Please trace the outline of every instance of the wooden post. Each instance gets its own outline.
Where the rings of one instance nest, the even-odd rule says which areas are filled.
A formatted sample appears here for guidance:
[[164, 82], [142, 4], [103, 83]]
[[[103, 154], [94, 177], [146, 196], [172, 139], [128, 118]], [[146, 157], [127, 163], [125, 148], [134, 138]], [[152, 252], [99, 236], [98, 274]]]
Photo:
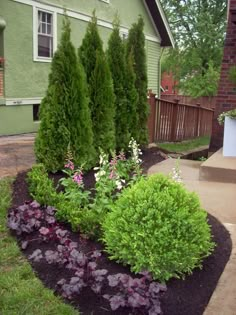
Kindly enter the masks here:
[[200, 123], [201, 125], [200, 119], [200, 115], [201, 107], [200, 103], [195, 104], [198, 106], [197, 111], [196, 125], [195, 128], [196, 128], [195, 131], [195, 136], [197, 137], [201, 134], [199, 134], [201, 129], [200, 128]]
[[150, 110], [148, 120], [148, 125], [149, 139], [149, 143], [153, 143], [155, 141], [155, 137], [156, 121], [156, 101], [155, 94], [153, 94], [150, 90], [148, 96], [148, 101], [150, 106]]
[[171, 123], [171, 141], [174, 142], [176, 141], [177, 129], [176, 131], [177, 123], [178, 109], [178, 105], [179, 101], [178, 99], [174, 99], [175, 103], [173, 105], [173, 111]]

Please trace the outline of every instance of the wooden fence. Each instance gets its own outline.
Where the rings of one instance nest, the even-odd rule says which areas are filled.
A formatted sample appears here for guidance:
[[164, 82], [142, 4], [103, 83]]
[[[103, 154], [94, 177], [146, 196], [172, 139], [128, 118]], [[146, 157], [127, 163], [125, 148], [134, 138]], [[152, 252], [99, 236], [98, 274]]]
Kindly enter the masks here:
[[215, 107], [216, 99], [216, 97], [214, 96], [204, 96], [196, 98], [193, 98], [189, 96], [173, 94], [163, 94], [160, 99], [169, 101], [174, 102], [177, 100], [180, 102], [178, 103], [194, 105], [200, 104], [200, 106], [212, 109], [213, 108]]
[[156, 99], [154, 94], [149, 95], [150, 113], [148, 122], [149, 134], [149, 138], [150, 142], [175, 142], [184, 140], [191, 139], [202, 136], [210, 135], [212, 128], [212, 122], [214, 110], [197, 105], [191, 105], [179, 103], [178, 101], [172, 102], [160, 99]]

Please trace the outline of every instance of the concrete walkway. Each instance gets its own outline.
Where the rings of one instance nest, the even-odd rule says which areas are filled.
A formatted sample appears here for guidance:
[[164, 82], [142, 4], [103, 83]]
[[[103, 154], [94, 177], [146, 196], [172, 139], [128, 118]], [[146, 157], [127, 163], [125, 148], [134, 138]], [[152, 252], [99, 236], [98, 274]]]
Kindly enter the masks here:
[[33, 134], [24, 134], [26, 135], [12, 136], [4, 137], [0, 137], [0, 178], [7, 176], [14, 176], [20, 171], [25, 170], [31, 167], [35, 162], [34, 154], [33, 150], [33, 146], [35, 135]]
[[[202, 162], [186, 160], [179, 160], [179, 166], [182, 173], [181, 174], [183, 182], [188, 190], [194, 191], [199, 195], [202, 206], [211, 214], [224, 224], [230, 233], [232, 238], [233, 248], [230, 259], [222, 275], [206, 309], [203, 315], [236, 315], [236, 184], [232, 184], [216, 182], [203, 181], [199, 181], [199, 169]], [[172, 159], [168, 159], [151, 167], [148, 173], [152, 174], [160, 172], [166, 174], [171, 173], [172, 169], [176, 164], [176, 160]]]

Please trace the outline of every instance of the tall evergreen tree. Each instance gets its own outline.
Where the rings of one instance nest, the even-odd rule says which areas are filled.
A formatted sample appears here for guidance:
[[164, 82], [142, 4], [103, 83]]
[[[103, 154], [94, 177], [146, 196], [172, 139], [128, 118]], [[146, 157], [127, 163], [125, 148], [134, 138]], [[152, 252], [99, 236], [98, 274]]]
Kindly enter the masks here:
[[125, 54], [125, 50], [124, 43], [120, 37], [120, 33], [118, 21], [115, 21], [113, 27], [113, 32], [112, 32], [108, 42], [108, 48], [107, 52], [108, 60], [109, 65], [113, 81], [114, 90], [115, 96], [115, 120], [116, 142], [116, 147], [118, 150], [127, 148], [130, 139], [129, 128], [129, 119], [128, 106], [126, 94], [126, 75]]
[[93, 138], [90, 111], [88, 105], [86, 81], [82, 66], [79, 64], [75, 49], [70, 39], [70, 24], [67, 16], [63, 23], [63, 29], [60, 43], [57, 51], [54, 55], [52, 62], [48, 88], [46, 95], [41, 104], [40, 109], [40, 118], [41, 122], [39, 131], [35, 143], [35, 151], [37, 160], [45, 164], [46, 168], [50, 171], [55, 171], [61, 169], [64, 163], [67, 150], [69, 145], [74, 157], [75, 162], [79, 164], [85, 164], [85, 167], [90, 167], [94, 159], [95, 155], [93, 144]]
[[136, 78], [134, 70], [134, 58], [132, 50], [128, 55], [126, 61], [126, 94], [127, 102], [128, 106], [127, 106], [129, 130], [130, 136], [134, 138], [134, 139], [138, 139], [139, 132], [138, 119], [137, 109], [138, 99], [138, 93], [135, 86]]
[[88, 25], [85, 36], [84, 37], [82, 41], [82, 43], [79, 49], [79, 56], [85, 71], [87, 77], [87, 81], [90, 86], [90, 84], [91, 77], [93, 70], [94, 72], [96, 61], [96, 52], [99, 51], [99, 52], [103, 51], [103, 44], [98, 31], [97, 23], [97, 19], [95, 15], [95, 11], [94, 10], [93, 15], [91, 21]]
[[95, 147], [98, 153], [100, 148], [106, 152], [108, 152], [115, 149], [115, 132], [114, 117], [115, 113], [114, 104], [114, 96], [112, 79], [107, 61], [102, 46], [102, 41], [99, 35], [97, 24], [97, 19], [94, 12], [92, 19], [87, 28], [87, 30], [81, 46], [79, 50], [79, 55], [85, 70], [89, 87], [90, 106], [92, 121]]
[[94, 140], [95, 147], [98, 153], [100, 148], [105, 152], [109, 153], [110, 151], [114, 151], [115, 147], [115, 131], [114, 118], [115, 114], [114, 103], [114, 96], [112, 80], [108, 64], [104, 52], [97, 51], [95, 70], [92, 73], [90, 84], [91, 95], [92, 113]]
[[134, 60], [134, 69], [136, 78], [135, 83], [136, 89], [138, 93], [137, 113], [138, 117], [138, 136], [136, 140], [141, 144], [147, 144], [148, 140], [147, 122], [149, 110], [147, 99], [147, 67], [146, 62], [145, 43], [144, 26], [144, 22], [141, 16], [140, 16], [137, 23], [134, 23], [130, 29], [127, 41], [127, 56], [129, 56], [130, 52], [133, 52]]

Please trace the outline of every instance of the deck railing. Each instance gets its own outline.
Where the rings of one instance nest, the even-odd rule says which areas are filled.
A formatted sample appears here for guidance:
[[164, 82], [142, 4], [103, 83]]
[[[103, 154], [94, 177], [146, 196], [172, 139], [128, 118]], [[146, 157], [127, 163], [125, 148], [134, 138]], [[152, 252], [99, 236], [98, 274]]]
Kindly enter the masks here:
[[190, 105], [179, 103], [178, 101], [172, 102], [160, 99], [156, 99], [151, 96], [150, 101], [151, 111], [149, 121], [149, 133], [150, 141], [153, 142], [159, 141], [160, 142], [175, 142], [194, 138], [211, 134], [212, 124], [214, 109], [205, 108], [199, 105]]

